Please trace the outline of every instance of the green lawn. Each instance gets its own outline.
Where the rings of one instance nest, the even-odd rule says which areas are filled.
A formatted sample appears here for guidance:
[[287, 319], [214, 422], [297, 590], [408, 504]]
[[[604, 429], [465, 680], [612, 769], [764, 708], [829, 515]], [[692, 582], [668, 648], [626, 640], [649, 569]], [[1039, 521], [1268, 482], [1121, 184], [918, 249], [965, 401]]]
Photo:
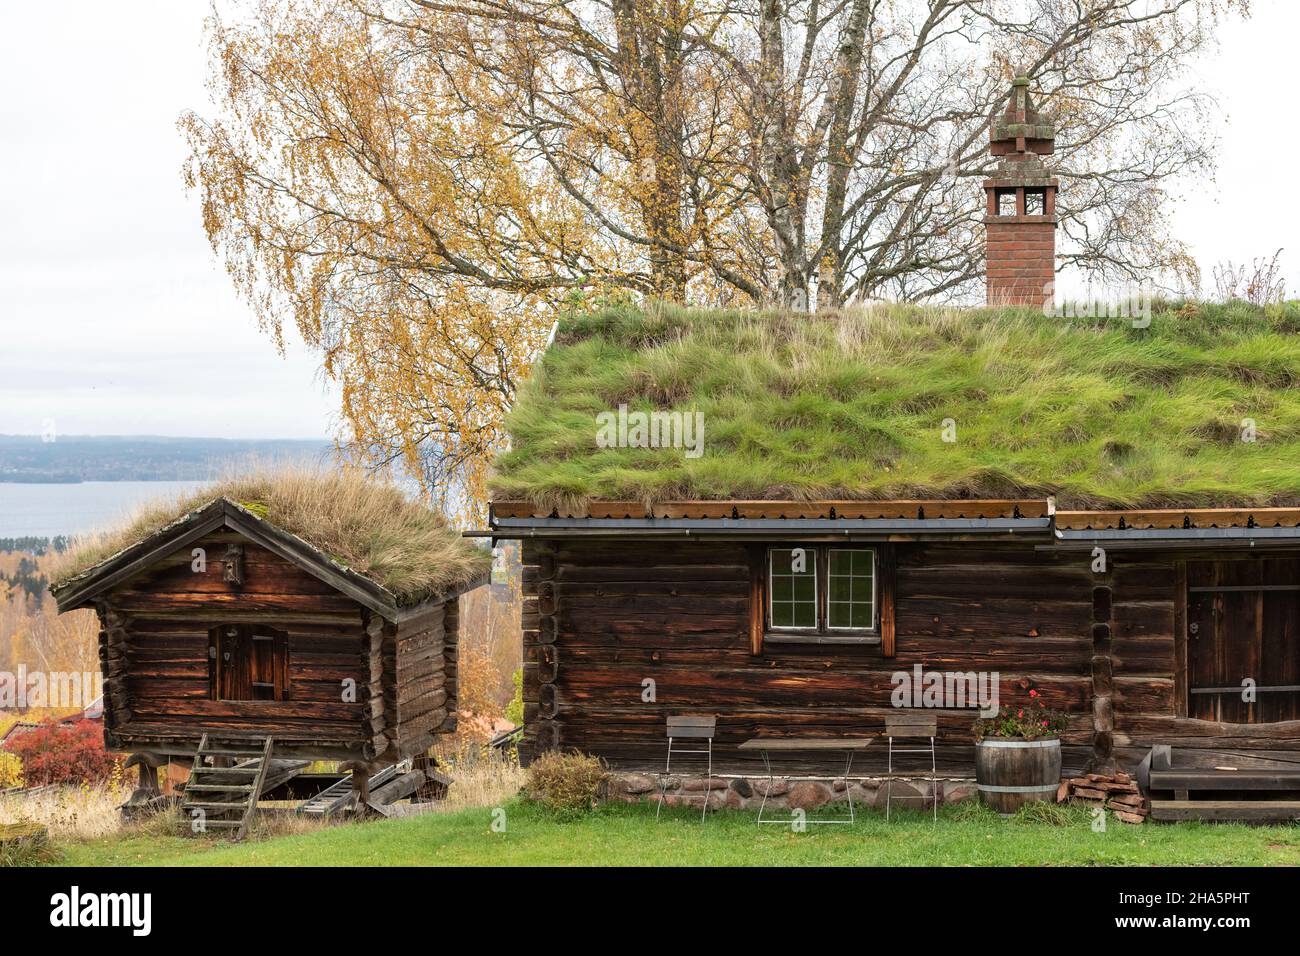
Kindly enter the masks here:
[[853, 826], [810, 827], [802, 834], [777, 826], [756, 827], [752, 812], [718, 812], [702, 824], [696, 814], [671, 810], [656, 822], [653, 806], [610, 805], [576, 821], [561, 821], [535, 806], [516, 800], [505, 805], [505, 832], [494, 832], [492, 811], [486, 808], [330, 828], [233, 846], [209, 839], [132, 836], [64, 846], [63, 864], [94, 866], [154, 864], [163, 865], [949, 865], [1300, 865], [1300, 826], [1256, 827], [1194, 824], [1129, 826], [1109, 820], [1106, 832], [1093, 832], [1086, 810], [1066, 810], [1062, 825], [1006, 820], [960, 808], [945, 808], [937, 825], [926, 815], [905, 811], [888, 822], [875, 811], [864, 812]]

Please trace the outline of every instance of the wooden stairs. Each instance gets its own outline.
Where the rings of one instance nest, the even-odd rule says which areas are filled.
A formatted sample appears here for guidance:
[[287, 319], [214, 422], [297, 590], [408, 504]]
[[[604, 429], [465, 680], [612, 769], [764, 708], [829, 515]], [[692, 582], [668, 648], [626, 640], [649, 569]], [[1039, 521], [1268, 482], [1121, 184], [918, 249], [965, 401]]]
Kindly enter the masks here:
[[1166, 821], [1197, 821], [1284, 822], [1300, 820], [1300, 767], [1237, 767], [1226, 765], [1210, 767], [1173, 767], [1170, 747], [1157, 747], [1152, 750], [1145, 788], [1151, 796], [1151, 819]]
[[262, 740], [223, 741], [210, 739], [209, 734], [203, 734], [183, 794], [181, 810], [189, 821], [202, 821], [192, 827], [192, 832], [228, 831], [236, 841], [245, 837], [260, 796], [290, 779], [310, 764], [304, 760], [277, 761], [272, 759], [273, 742], [270, 735]]

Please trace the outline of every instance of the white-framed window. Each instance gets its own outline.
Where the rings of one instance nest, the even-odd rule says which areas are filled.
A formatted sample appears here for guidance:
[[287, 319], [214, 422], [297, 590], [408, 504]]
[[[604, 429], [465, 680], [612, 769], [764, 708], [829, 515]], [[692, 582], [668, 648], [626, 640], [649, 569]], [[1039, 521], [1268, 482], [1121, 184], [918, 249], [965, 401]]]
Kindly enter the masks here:
[[819, 625], [819, 605], [817, 548], [771, 548], [768, 552], [768, 622], [772, 630], [801, 631], [816, 631]]
[[830, 639], [871, 639], [878, 631], [877, 553], [874, 548], [858, 546], [783, 546], [767, 548], [766, 587], [767, 630], [774, 634], [808, 635]]
[[861, 548], [828, 548], [828, 598], [827, 625], [830, 630], [873, 631], [876, 626], [876, 555], [874, 550]]

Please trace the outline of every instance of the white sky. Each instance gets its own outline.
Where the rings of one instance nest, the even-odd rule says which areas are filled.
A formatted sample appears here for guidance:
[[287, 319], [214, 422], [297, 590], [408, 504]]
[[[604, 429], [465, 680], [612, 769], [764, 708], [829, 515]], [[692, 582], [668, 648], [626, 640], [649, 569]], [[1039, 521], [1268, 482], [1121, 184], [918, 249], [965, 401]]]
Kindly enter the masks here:
[[[185, 151], [174, 122], [185, 108], [207, 111], [201, 26], [208, 7], [204, 0], [139, 0], [126, 4], [79, 3], [9, 5], [0, 32], [0, 419], [0, 433], [38, 434], [50, 420], [62, 434], [145, 434], [238, 437], [324, 437], [333, 433], [335, 401], [321, 381], [315, 358], [293, 342], [287, 359], [280, 358], [217, 264], [201, 229], [196, 198], [184, 193], [179, 174]], [[1192, 244], [1210, 292], [1210, 266], [1223, 259], [1248, 260], [1285, 246], [1300, 215], [1295, 159], [1300, 152], [1291, 69], [1300, 22], [1300, 3], [1256, 0], [1253, 19], [1223, 29], [1221, 51], [1197, 69], [1222, 108], [1220, 172], [1215, 183], [1190, 184], [1174, 218], [1176, 232]], [[1283, 254], [1288, 290], [1300, 288], [1300, 249]]]

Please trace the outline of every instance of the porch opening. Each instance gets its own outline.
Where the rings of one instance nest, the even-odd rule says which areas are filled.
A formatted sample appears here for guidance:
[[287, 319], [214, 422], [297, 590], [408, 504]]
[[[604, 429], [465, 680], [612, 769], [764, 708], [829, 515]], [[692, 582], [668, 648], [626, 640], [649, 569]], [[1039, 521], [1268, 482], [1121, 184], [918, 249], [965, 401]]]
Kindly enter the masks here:
[[1187, 562], [1187, 696], [1189, 717], [1232, 723], [1261, 723], [1300, 719], [1300, 559], [1279, 559]]

